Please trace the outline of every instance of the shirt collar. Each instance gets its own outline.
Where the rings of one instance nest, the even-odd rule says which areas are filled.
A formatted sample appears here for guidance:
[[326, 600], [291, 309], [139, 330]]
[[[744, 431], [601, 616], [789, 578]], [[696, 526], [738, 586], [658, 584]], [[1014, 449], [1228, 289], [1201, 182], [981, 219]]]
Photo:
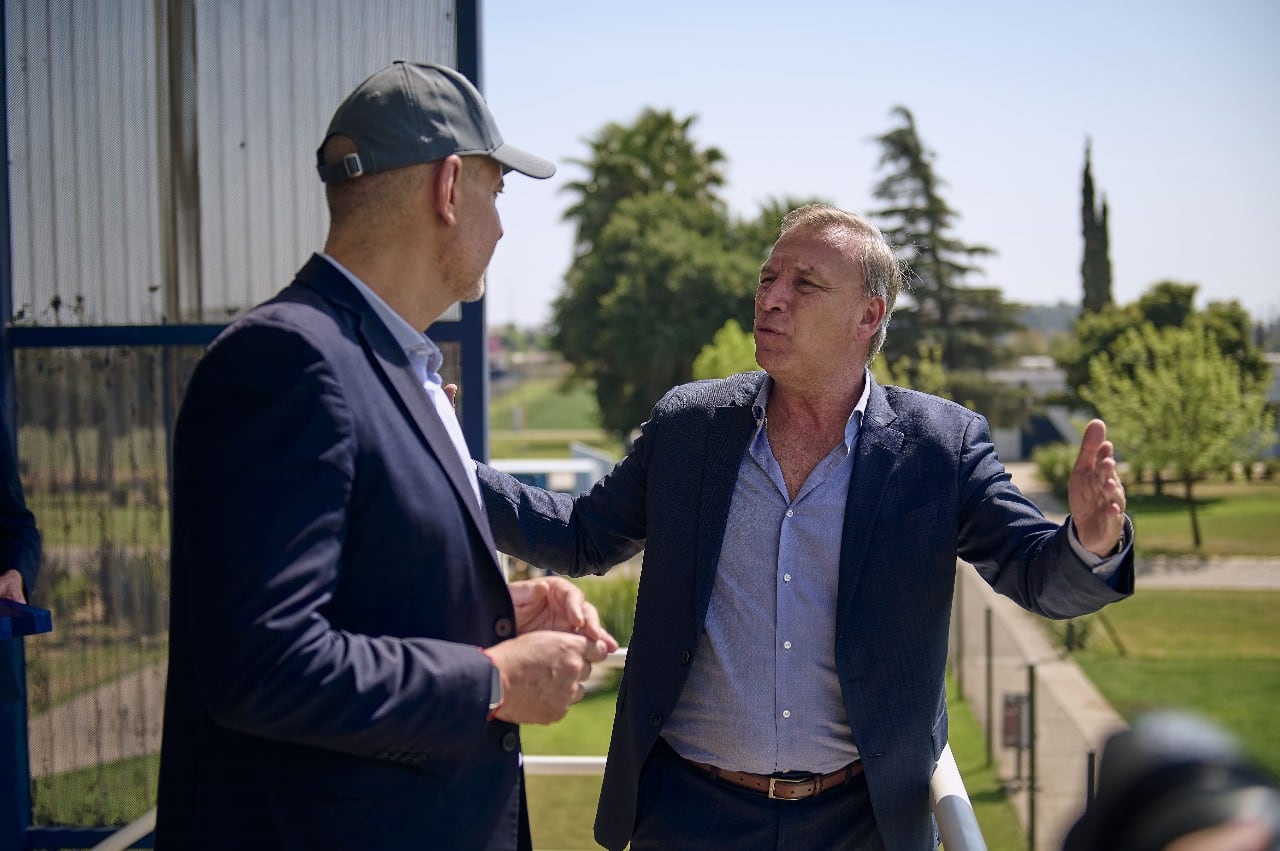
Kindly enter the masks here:
[[433, 378], [435, 383], [440, 384], [438, 372], [443, 362], [443, 354], [425, 333], [414, 328], [366, 284], [334, 258], [321, 251], [320, 256], [327, 260], [353, 284], [407, 355], [412, 363], [416, 361], [424, 363], [427, 371], [427, 378]]
[[[848, 450], [852, 452], [852, 446], [868, 404], [871, 379], [870, 370], [864, 368], [864, 387], [860, 397], [846, 424], [845, 431], [845, 445]], [[766, 375], [752, 403], [752, 411], [757, 427], [757, 432], [763, 429], [768, 402], [773, 385], [773, 380], [771, 376]]]

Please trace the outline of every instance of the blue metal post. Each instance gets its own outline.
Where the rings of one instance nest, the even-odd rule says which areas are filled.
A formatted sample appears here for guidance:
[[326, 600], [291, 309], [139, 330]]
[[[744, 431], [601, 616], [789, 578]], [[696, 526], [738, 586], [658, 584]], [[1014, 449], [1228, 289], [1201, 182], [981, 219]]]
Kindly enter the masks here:
[[[26, 849], [25, 835], [31, 821], [30, 784], [24, 649], [21, 637], [0, 641], [0, 653], [9, 657], [0, 663], [0, 669], [12, 668], [17, 680], [18, 692], [16, 700], [0, 702], [0, 764], [12, 767], [0, 773], [0, 847]], [[12, 311], [12, 266], [10, 236], [10, 213], [9, 160], [7, 123], [7, 52], [4, 62], [0, 62], [0, 162], [3, 166], [0, 170], [0, 426], [15, 435], [15, 400], [13, 386], [13, 354], [8, 334], [8, 326]], [[0, 12], [0, 45], [6, 44], [7, 4]]]
[[[483, 461], [488, 461], [488, 415], [489, 381], [485, 301], [483, 297], [478, 302], [462, 304], [460, 325], [461, 339], [461, 425], [472, 456]], [[456, 43], [457, 69], [481, 90], [480, 0], [458, 0], [456, 8]]]

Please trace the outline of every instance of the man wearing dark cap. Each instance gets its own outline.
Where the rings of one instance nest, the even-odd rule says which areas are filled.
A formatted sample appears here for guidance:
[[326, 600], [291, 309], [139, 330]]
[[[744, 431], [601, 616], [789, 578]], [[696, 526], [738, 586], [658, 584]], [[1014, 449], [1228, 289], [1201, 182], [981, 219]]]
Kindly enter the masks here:
[[508, 170], [549, 178], [555, 166], [504, 143], [478, 91], [449, 67], [397, 62], [366, 80], [338, 107], [317, 157], [331, 218], [328, 241], [282, 292], [234, 322], [211, 346], [191, 378], [175, 432], [170, 653], [156, 835], [159, 849], [511, 849], [531, 847], [521, 777], [518, 723], [552, 723], [583, 695], [582, 679], [616, 644], [574, 586], [560, 579], [505, 584], [462, 433], [440, 379], [441, 352], [423, 332], [451, 303], [481, 297], [484, 270], [503, 231], [495, 203]]

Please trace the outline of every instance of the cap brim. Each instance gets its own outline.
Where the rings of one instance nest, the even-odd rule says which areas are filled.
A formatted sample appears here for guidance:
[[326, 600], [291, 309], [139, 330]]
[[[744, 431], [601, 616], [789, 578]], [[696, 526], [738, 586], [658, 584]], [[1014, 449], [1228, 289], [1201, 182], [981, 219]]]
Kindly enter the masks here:
[[517, 148], [509, 144], [504, 143], [488, 155], [508, 170], [514, 170], [531, 177], [541, 179], [549, 178], [555, 174], [556, 168], [555, 164]]

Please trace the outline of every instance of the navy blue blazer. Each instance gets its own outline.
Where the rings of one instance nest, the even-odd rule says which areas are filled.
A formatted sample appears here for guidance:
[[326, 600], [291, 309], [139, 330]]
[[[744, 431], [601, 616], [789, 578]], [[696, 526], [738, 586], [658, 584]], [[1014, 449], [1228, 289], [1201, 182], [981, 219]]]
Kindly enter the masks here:
[[488, 529], [455, 450], [400, 347], [352, 284], [323, 258], [313, 257], [288, 288], [233, 323], [211, 346], [191, 377], [174, 436], [170, 649], [156, 831], [157, 848], [385, 849], [529, 847], [515, 725], [486, 721], [492, 666], [478, 649], [514, 634], [514, 613]]
[[34, 589], [41, 558], [41, 539], [34, 516], [25, 503], [16, 452], [8, 429], [0, 423], [0, 574], [12, 569], [18, 571], [23, 580], [26, 597], [30, 598]]
[[[984, 417], [938, 397], [873, 383], [859, 435], [842, 531], [834, 654], [853, 736], [863, 759], [874, 812], [886, 845], [894, 850], [936, 848], [927, 787], [947, 735], [944, 675], [957, 555], [972, 563], [993, 587], [1025, 607], [1052, 618], [1082, 615], [1132, 592], [1133, 566], [1131, 554], [1110, 585], [1092, 574], [1070, 549], [1066, 528], [1051, 522], [1019, 492], [997, 458]], [[618, 704], [596, 824], [596, 840], [609, 849], [622, 849], [633, 829], [640, 772], [678, 698], [699, 645], [739, 466], [755, 426], [750, 406], [766, 375], [759, 372], [676, 387], [657, 404], [630, 454], [589, 492], [574, 499], [528, 487], [482, 465], [480, 479], [498, 548], [534, 564], [576, 574], [601, 571], [645, 546], [634, 629]]]
[[[16, 453], [8, 428], [0, 422], [0, 573], [16, 570], [22, 578], [25, 596], [30, 601], [35, 585], [41, 558], [41, 539], [34, 516], [25, 503]], [[25, 668], [23, 663], [21, 639], [0, 640], [0, 725], [0, 729], [7, 729], [7, 722], [26, 724], [25, 707], [19, 704], [25, 694]]]

